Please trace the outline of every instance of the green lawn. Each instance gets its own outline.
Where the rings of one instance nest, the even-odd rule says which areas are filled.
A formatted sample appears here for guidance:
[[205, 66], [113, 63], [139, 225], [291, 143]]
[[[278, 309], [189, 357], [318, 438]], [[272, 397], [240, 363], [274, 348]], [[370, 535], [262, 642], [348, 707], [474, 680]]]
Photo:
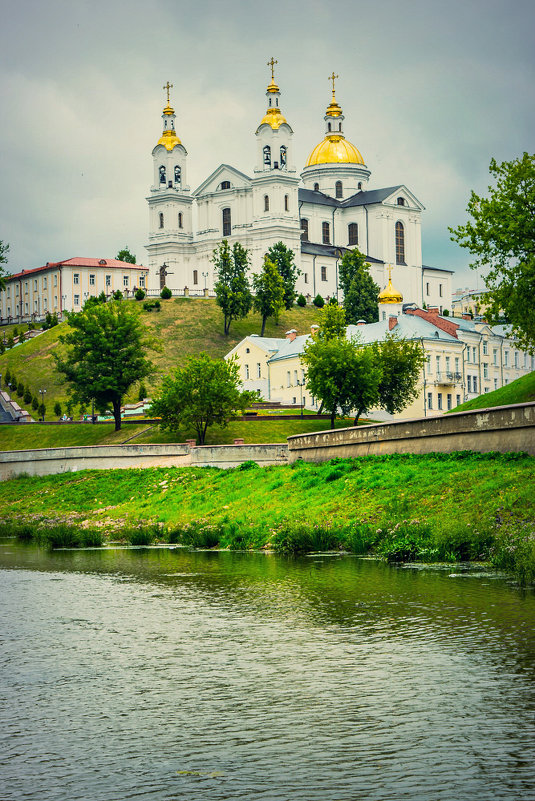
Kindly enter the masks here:
[[[161, 383], [162, 376], [182, 364], [188, 356], [204, 350], [212, 357], [222, 357], [247, 335], [261, 332], [261, 320], [259, 314], [251, 312], [247, 318], [232, 323], [229, 336], [224, 336], [222, 314], [214, 299], [177, 298], [161, 301], [161, 312], [146, 312], [137, 301], [122, 301], [130, 304], [140, 315], [148, 329], [149, 339], [157, 344], [159, 349], [148, 353], [154, 364], [153, 384], [146, 382], [150, 393]], [[47, 420], [54, 420], [53, 407], [56, 401], [64, 404], [67, 398], [66, 388], [56, 370], [52, 354], [60, 351], [59, 337], [66, 329], [67, 324], [63, 323], [0, 356], [0, 374], [5, 375], [7, 367], [16, 374], [18, 380], [29, 386], [33, 395], [40, 389], [46, 389]], [[283, 337], [289, 328], [295, 328], [299, 334], [309, 333], [311, 324], [318, 322], [318, 310], [314, 307], [301, 308], [296, 305], [292, 310], [281, 313], [278, 324], [271, 318], [267, 321], [265, 335]], [[125, 401], [132, 402], [137, 400], [137, 387], [133, 389]], [[14, 400], [20, 403], [20, 398], [14, 395]]]
[[532, 372], [494, 391], [483, 394], [451, 410], [453, 412], [459, 412], [472, 410], [489, 408], [497, 406], [530, 402], [535, 400], [535, 372]]

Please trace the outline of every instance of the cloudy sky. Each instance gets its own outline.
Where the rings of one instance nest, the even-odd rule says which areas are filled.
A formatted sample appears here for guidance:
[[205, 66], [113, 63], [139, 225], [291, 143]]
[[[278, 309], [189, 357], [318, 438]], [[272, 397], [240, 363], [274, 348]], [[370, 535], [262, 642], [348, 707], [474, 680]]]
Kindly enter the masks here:
[[470, 189], [485, 191], [490, 159], [509, 160], [534, 149], [535, 0], [325, 0], [261, 1], [253, 0], [128, 0], [27, 0], [23, 3], [0, 0], [2, 23], [0, 31], [0, 101], [2, 112], [0, 131], [0, 239], [11, 244], [8, 270], [16, 271], [75, 256], [113, 257], [126, 244], [144, 263], [148, 216], [145, 198], [152, 180], [152, 150], [160, 135], [165, 81], [170, 80], [179, 136], [188, 150], [188, 181], [193, 190], [223, 161], [251, 174], [255, 156], [254, 130], [264, 113], [269, 57], [278, 59], [276, 77], [282, 92], [281, 107], [294, 131], [294, 160], [299, 169], [323, 134], [325, 108], [329, 100], [329, 73], [338, 72], [337, 98], [344, 110], [346, 136], [358, 147], [372, 173], [370, 188], [405, 183], [424, 205], [423, 232], [424, 263], [457, 270], [454, 286], [477, 285], [478, 277], [466, 269], [469, 256], [450, 241], [447, 226], [463, 222]]

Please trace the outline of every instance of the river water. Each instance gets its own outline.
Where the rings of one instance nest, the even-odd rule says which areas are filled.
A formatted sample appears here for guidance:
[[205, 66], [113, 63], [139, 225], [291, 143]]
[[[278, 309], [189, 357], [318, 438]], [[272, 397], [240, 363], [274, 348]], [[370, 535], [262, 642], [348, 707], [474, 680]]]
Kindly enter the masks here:
[[422, 569], [393, 567], [348, 556], [314, 555], [296, 560], [263, 554], [190, 552], [180, 548], [116, 549], [50, 552], [4, 540], [0, 543], [0, 664], [0, 798], [4, 801], [123, 801], [130, 799], [337, 801], [535, 799], [535, 595], [494, 574], [449, 567]]

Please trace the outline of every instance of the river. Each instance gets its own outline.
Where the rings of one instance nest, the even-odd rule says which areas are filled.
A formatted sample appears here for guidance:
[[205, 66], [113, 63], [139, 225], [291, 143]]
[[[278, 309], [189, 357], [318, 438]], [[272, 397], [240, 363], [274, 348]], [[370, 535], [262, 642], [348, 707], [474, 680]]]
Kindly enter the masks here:
[[454, 801], [535, 799], [535, 594], [494, 573], [457, 567], [403, 568], [348, 556], [316, 555], [295, 559], [258, 553], [190, 552], [181, 548], [125, 548], [50, 552], [4, 539], [0, 543], [1, 728], [0, 798], [4, 801], [125, 801], [129, 799], [212, 801], [228, 800], [267, 801]]

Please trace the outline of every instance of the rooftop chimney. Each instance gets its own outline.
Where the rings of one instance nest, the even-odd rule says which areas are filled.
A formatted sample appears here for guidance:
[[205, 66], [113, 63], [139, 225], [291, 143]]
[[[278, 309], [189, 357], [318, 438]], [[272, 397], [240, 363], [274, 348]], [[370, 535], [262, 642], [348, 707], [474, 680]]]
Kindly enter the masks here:
[[466, 313], [466, 312], [462, 314], [462, 319], [467, 320], [472, 320], [472, 316], [471, 313]]
[[390, 315], [388, 319], [389, 327], [389, 331], [390, 331], [397, 325], [398, 321], [398, 320], [397, 316], [391, 315]]
[[437, 314], [439, 313], [439, 309], [438, 306], [428, 306], [428, 311], [433, 314]]
[[297, 333], [296, 329], [290, 329], [290, 330], [286, 332], [285, 337], [290, 341], [294, 341], [297, 335]]
[[361, 319], [359, 320], [358, 320], [356, 324], [357, 326], [361, 326], [366, 325], [366, 321]]

